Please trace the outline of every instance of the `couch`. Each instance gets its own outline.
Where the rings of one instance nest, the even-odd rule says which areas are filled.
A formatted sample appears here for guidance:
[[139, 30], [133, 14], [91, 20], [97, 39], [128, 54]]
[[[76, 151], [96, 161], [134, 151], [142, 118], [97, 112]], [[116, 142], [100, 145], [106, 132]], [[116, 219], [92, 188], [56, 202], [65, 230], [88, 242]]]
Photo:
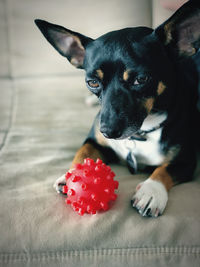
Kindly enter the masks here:
[[84, 1], [60, 0], [56, 1], [50, 0], [0, 0], [0, 143], [0, 266], [38, 267], [69, 266], [117, 267], [126, 266], [164, 266], [177, 267], [200, 266], [200, 168], [196, 169], [195, 180], [175, 187], [170, 191], [168, 205], [163, 215], [155, 219], [140, 216], [129, 204], [137, 184], [147, 177], [146, 173], [131, 175], [124, 165], [111, 165], [119, 182], [118, 197], [109, 211], [91, 215], [78, 216], [65, 202], [65, 197], [56, 193], [53, 187], [54, 181], [68, 169], [76, 151], [81, 145], [89, 130], [94, 117], [99, 108], [98, 106], [86, 106], [85, 99], [88, 95], [84, 82], [84, 73], [73, 68], [64, 58], [60, 57], [44, 39], [33, 23], [34, 18], [42, 18], [81, 32], [94, 38], [107, 31], [130, 26], [145, 25], [154, 27], [164, 20], [171, 12], [161, 8], [159, 1], [139, 0]]

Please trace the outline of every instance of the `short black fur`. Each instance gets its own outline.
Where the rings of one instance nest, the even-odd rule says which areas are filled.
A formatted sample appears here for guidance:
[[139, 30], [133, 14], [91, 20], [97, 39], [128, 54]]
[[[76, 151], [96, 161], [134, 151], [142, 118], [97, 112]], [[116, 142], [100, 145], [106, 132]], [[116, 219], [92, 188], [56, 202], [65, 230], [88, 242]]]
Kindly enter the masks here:
[[[83, 35], [53, 24], [40, 20], [36, 20], [37, 25], [47, 39], [59, 53], [66, 57], [73, 65], [86, 71], [86, 83], [90, 91], [98, 96], [101, 106], [101, 110], [85, 142], [91, 143], [106, 156], [108, 161], [116, 159], [116, 154], [109, 149], [106, 145], [99, 141], [99, 133], [107, 139], [122, 140], [135, 135], [140, 129], [146, 117], [151, 114], [159, 114], [165, 112], [167, 116], [159, 142], [161, 151], [166, 157], [167, 169], [173, 178], [175, 184], [192, 179], [196, 163], [196, 149], [199, 137], [199, 118], [198, 105], [199, 99], [198, 92], [199, 88], [200, 36], [199, 24], [200, 20], [200, 4], [196, 1], [189, 1], [168, 20], [155, 30], [145, 27], [128, 28], [108, 33], [94, 40]], [[189, 29], [183, 30], [188, 20]]]

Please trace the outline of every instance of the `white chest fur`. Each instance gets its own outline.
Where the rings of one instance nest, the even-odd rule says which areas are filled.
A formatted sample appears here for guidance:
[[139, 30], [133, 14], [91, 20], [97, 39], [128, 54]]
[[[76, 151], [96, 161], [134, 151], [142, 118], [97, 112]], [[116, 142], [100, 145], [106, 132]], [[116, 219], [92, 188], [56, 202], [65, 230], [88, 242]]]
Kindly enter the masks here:
[[[159, 142], [161, 137], [162, 129], [163, 128], [158, 129], [146, 135], [147, 140], [145, 141], [129, 140], [130, 139], [119, 140], [109, 139], [108, 142], [109, 145], [121, 158], [126, 159], [129, 152], [131, 152], [133, 157], [134, 156], [138, 164], [154, 166], [152, 165], [158, 165], [162, 164], [164, 160], [164, 156], [160, 148], [160, 144]], [[149, 115], [145, 120], [141, 128], [141, 130], [147, 130], [152, 128], [158, 125], [167, 118], [167, 114], [163, 114], [161, 115]]]

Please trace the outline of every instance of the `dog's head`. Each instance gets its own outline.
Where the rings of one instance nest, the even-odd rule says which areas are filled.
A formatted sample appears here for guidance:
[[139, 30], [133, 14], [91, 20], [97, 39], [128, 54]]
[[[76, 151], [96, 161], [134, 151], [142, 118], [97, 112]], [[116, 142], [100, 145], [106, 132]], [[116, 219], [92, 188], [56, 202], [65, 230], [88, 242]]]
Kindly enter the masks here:
[[167, 21], [155, 30], [145, 27], [128, 28], [116, 31], [110, 32], [94, 40], [81, 34], [74, 32], [63, 27], [40, 20], [35, 21], [37, 25], [46, 38], [60, 54], [68, 59], [75, 67], [84, 69], [86, 73], [86, 82], [87, 86], [91, 92], [98, 96], [101, 104], [100, 119], [100, 131], [108, 138], [112, 138], [121, 139], [129, 137], [138, 131], [146, 117], [152, 112], [159, 109], [166, 110], [169, 108], [172, 97], [174, 93], [174, 78], [173, 67], [169, 55], [177, 58], [184, 57], [190, 57], [195, 54], [199, 45], [200, 29], [199, 25], [200, 19], [200, 5], [195, 3], [198, 1], [190, 1], [180, 9]]

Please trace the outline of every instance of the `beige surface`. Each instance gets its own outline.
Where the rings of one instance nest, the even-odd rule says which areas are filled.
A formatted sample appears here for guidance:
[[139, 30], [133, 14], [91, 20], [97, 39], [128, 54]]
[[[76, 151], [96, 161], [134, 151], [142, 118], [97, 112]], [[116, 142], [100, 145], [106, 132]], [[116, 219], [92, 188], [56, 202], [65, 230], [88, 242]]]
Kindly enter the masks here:
[[119, 196], [117, 200], [108, 212], [93, 216], [87, 215], [80, 217], [64, 204], [64, 198], [56, 193], [52, 187], [54, 180], [66, 171], [75, 153], [86, 136], [97, 108], [86, 108], [84, 103], [85, 89], [82, 82], [83, 76], [74, 78], [23, 79], [14, 82], [15, 97], [12, 124], [6, 144], [1, 152], [0, 163], [1, 172], [0, 185], [1, 190], [0, 213], [0, 266], [47, 266], [56, 266], [57, 262], [71, 266], [121, 266], [127, 262], [127, 266], [132, 266], [133, 262], [138, 263], [134, 266], [145, 266], [148, 261], [148, 266], [163, 266], [163, 262], [171, 262], [171, 266], [188, 266], [190, 260], [194, 266], [199, 266], [200, 238], [200, 211], [199, 207], [200, 187], [199, 180], [178, 186], [170, 191], [170, 200], [164, 215], [157, 219], [143, 218], [130, 206], [130, 200], [136, 185], [146, 178], [145, 174], [131, 176], [126, 168], [118, 166], [113, 166], [120, 184], [118, 192]]
[[[109, 211], [92, 216], [88, 215], [81, 217], [73, 212], [64, 202], [64, 198], [56, 193], [52, 187], [53, 181], [67, 170], [76, 150], [79, 148], [87, 134], [98, 108], [87, 108], [84, 102], [85, 97], [88, 93], [85, 87], [83, 72], [74, 70], [53, 50], [36, 29], [32, 23], [34, 17], [44, 18], [95, 35], [113, 27], [119, 28], [136, 24], [150, 24], [150, 1], [83, 1], [66, 1], [0, 0], [0, 32], [1, 36], [0, 47], [0, 195], [0, 267], [27, 266], [32, 267], [75, 266], [88, 267], [149, 266], [153, 267], [163, 266], [178, 267], [199, 266], [200, 262], [200, 171], [197, 172], [195, 181], [175, 187], [171, 191], [168, 205], [164, 215], [157, 219], [143, 218], [130, 206], [130, 200], [136, 185], [141, 181], [146, 178], [146, 174], [132, 176], [124, 166], [113, 166], [120, 184], [118, 192], [118, 198]], [[76, 19], [82, 17], [81, 22]], [[70, 6], [70, 12], [66, 13]]]
[[153, 0], [152, 3], [152, 12], [153, 10], [152, 17], [152, 24], [153, 28], [155, 28], [161, 24], [173, 14], [173, 11], [163, 8], [162, 4], [161, 6], [161, 1], [166, 1], [164, 0]]
[[8, 60], [9, 56], [8, 47], [8, 32], [6, 15], [5, 6], [5, 1], [1, 0], [0, 3], [0, 78], [3, 77], [8, 76], [9, 74], [9, 64]]
[[[34, 19], [39, 18], [58, 24], [90, 36], [94, 38], [109, 31], [121, 28], [142, 25], [151, 26], [151, 2], [148, 0], [128, 0], [124, 1], [118, 0], [103, 0], [99, 1], [85, 0], [60, 0], [56, 1], [52, 0], [0, 0], [0, 11], [3, 15], [1, 19], [4, 21], [0, 29], [4, 33], [6, 27], [7, 41], [9, 44], [7, 49], [7, 43], [2, 44], [2, 59], [0, 56], [0, 61], [6, 62], [4, 50], [9, 49], [10, 68], [11, 76], [16, 77], [39, 75], [50, 75], [54, 73], [59, 74], [74, 73], [74, 68], [66, 63], [66, 58], [58, 57], [57, 54], [44, 39], [33, 23]], [[6, 68], [3, 71], [4, 75], [8, 70]], [[3, 26], [6, 20], [8, 25]], [[146, 14], [141, 16], [137, 14]]]

